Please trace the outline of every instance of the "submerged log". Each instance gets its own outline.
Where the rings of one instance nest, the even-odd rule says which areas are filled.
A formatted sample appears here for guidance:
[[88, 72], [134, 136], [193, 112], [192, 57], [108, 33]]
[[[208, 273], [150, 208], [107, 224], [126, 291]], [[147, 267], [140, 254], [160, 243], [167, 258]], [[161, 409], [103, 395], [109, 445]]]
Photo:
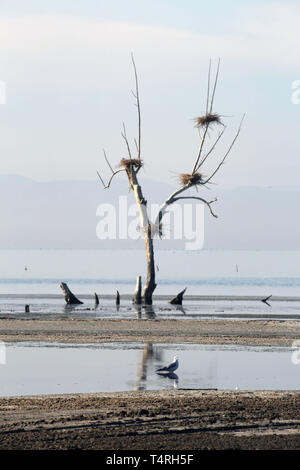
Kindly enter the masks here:
[[95, 305], [99, 305], [99, 298], [97, 294], [97, 293], [94, 294], [95, 300]]
[[136, 304], [141, 304], [142, 302], [142, 287], [141, 276], [138, 276], [137, 279], [136, 287], [133, 299], [133, 303]]
[[184, 290], [177, 294], [177, 296], [173, 298], [169, 301], [170, 304], [175, 305], [182, 305], [183, 296], [187, 288], [187, 286]]
[[84, 302], [82, 302], [71, 292], [66, 283], [61, 282], [60, 286], [63, 292], [64, 297], [67, 304], [81, 304]]
[[117, 289], [115, 298], [116, 306], [118, 306], [120, 305], [120, 295], [118, 290]]

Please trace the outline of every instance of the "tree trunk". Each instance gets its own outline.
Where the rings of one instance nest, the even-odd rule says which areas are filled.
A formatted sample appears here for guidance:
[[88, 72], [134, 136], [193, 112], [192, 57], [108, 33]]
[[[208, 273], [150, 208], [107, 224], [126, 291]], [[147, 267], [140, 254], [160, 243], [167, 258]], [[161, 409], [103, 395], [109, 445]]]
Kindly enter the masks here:
[[141, 224], [141, 229], [143, 233], [145, 243], [147, 263], [147, 277], [146, 281], [145, 286], [142, 293], [142, 302], [147, 305], [152, 305], [152, 296], [154, 291], [156, 287], [155, 276], [155, 271], [154, 254], [151, 224], [148, 217], [147, 210], [147, 202], [143, 196], [141, 187], [138, 182], [135, 170], [132, 168], [128, 173], [128, 177], [130, 182], [133, 189], [140, 216]]
[[142, 296], [143, 303], [147, 305], [152, 305], [152, 296], [154, 291], [156, 287], [155, 278], [155, 271], [154, 256], [153, 241], [151, 231], [151, 226], [148, 226], [148, 233], [145, 237], [146, 254], [147, 260], [147, 277], [145, 285]]

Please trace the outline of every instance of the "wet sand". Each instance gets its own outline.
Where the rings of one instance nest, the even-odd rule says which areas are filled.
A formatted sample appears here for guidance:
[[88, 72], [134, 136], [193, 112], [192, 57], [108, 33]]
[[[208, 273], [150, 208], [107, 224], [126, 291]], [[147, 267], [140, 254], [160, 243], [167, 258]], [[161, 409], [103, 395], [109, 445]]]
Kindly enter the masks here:
[[177, 390], [175, 391], [153, 391], [71, 395], [61, 395], [0, 399], [1, 424], [0, 429], [0, 449], [83, 449], [116, 450], [179, 450], [224, 449], [300, 449], [300, 392], [278, 392], [204, 391]]
[[150, 320], [124, 319], [11, 319], [0, 319], [0, 340], [8, 342], [27, 341], [64, 342], [68, 343], [127, 342], [152, 342], [175, 343], [186, 342], [202, 344], [234, 344], [270, 346], [291, 346], [294, 340], [300, 339], [300, 322], [296, 321], [270, 320], [230, 320], [220, 319], [184, 320], [156, 319]]
[[[244, 391], [180, 390], [152, 391], [23, 397], [0, 398], [0, 449], [77, 449], [136, 450], [265, 449], [300, 449], [300, 391]], [[7, 342], [34, 341], [80, 343], [123, 341], [176, 343], [231, 344], [274, 346], [291, 346], [293, 341], [300, 338], [300, 323], [296, 321], [232, 320], [115, 320], [99, 319], [79, 320], [65, 319], [32, 320], [0, 319], [0, 340]]]

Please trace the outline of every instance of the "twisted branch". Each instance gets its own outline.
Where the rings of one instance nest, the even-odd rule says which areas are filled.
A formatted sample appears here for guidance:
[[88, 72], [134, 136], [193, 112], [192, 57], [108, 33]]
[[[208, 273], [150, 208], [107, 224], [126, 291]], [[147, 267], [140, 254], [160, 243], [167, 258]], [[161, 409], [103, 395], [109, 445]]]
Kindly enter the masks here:
[[217, 198], [211, 201], [207, 201], [204, 199], [200, 197], [194, 196], [183, 196], [173, 199], [172, 203], [179, 200], [184, 199], [194, 199], [199, 200], [208, 206], [209, 209], [211, 214], [212, 215], [216, 218], [218, 218], [218, 214], [217, 216], [213, 211], [211, 207], [211, 204], [217, 201]]

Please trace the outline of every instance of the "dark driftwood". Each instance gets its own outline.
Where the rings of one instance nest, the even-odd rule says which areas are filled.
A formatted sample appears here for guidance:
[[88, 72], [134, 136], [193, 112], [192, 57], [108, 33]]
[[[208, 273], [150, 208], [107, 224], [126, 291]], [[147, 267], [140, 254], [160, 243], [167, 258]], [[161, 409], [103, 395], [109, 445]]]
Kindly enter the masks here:
[[170, 304], [175, 305], [182, 305], [183, 296], [187, 288], [184, 289], [184, 290], [177, 294], [177, 296], [173, 298], [169, 301]]
[[271, 306], [268, 302], [268, 301], [272, 296], [273, 295], [269, 295], [269, 296], [261, 300], [261, 301], [269, 306]]
[[120, 304], [120, 295], [118, 289], [116, 292], [115, 301], [117, 306], [121, 305]]
[[70, 290], [67, 285], [67, 284], [62, 282], [60, 285], [61, 289], [62, 289], [65, 300], [67, 304], [81, 304], [84, 303], [80, 301]]
[[95, 300], [95, 305], [99, 305], [99, 298], [97, 294], [96, 293], [94, 294]]
[[141, 276], [137, 276], [137, 279], [135, 292], [133, 298], [133, 303], [136, 304], [141, 304], [142, 302], [142, 287]]

